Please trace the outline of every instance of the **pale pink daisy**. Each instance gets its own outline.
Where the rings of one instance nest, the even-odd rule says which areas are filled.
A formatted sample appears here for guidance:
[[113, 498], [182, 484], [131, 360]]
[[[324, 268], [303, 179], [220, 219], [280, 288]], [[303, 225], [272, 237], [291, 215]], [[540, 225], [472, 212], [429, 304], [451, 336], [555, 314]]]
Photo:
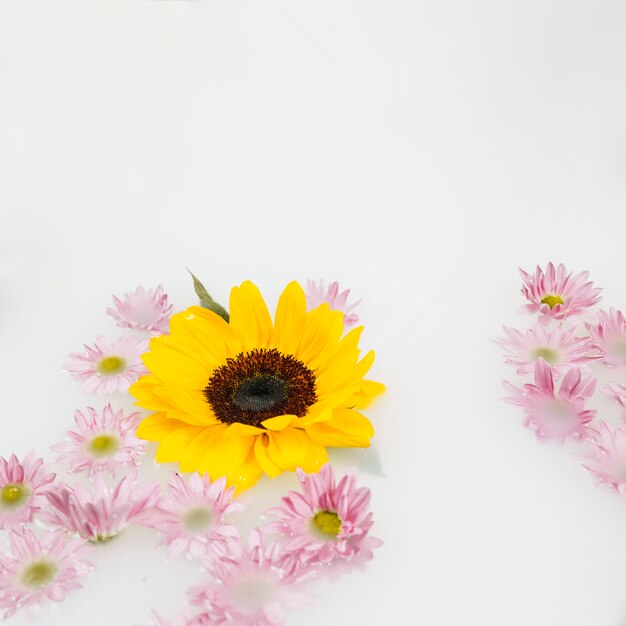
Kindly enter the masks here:
[[163, 334], [167, 332], [169, 327], [169, 319], [173, 306], [168, 304], [168, 297], [162, 286], [158, 285], [155, 289], [145, 290], [142, 286], [138, 286], [135, 291], [124, 294], [123, 300], [113, 295], [114, 308], [108, 307], [106, 313], [116, 321], [117, 326], [154, 334]]
[[557, 268], [550, 262], [547, 267], [545, 273], [538, 265], [533, 276], [520, 268], [520, 273], [523, 281], [522, 292], [530, 304], [524, 306], [523, 311], [540, 314], [540, 323], [546, 323], [550, 318], [561, 320], [579, 314], [599, 301], [601, 289], [593, 287], [593, 283], [586, 280], [590, 273], [584, 272], [574, 275], [568, 274], [564, 264], [559, 264]]
[[116, 468], [122, 465], [137, 465], [144, 450], [145, 442], [136, 437], [136, 429], [141, 417], [137, 411], [125, 416], [122, 409], [115, 412], [108, 403], [100, 414], [93, 408], [88, 406], [86, 414], [79, 410], [75, 410], [74, 419], [77, 429], [68, 431], [69, 440], [51, 446], [51, 450], [58, 452], [57, 463], [68, 464], [70, 472], [79, 472], [85, 470], [92, 474], [106, 470], [115, 475]]
[[591, 340], [596, 348], [602, 353], [602, 362], [610, 366], [615, 366], [626, 365], [626, 320], [621, 311], [611, 308], [609, 312], [601, 310], [597, 312], [596, 316], [595, 323], [586, 323], [586, 327], [591, 336]]
[[602, 421], [595, 428], [594, 436], [587, 443], [588, 448], [584, 455], [587, 459], [583, 466], [602, 483], [607, 484], [621, 496], [626, 497], [626, 424], [622, 424], [616, 431], [606, 422]]
[[126, 393], [131, 385], [148, 372], [140, 357], [147, 349], [148, 345], [146, 341], [134, 336], [116, 338], [112, 343], [103, 337], [98, 337], [92, 346], [84, 345], [85, 351], [69, 354], [70, 359], [65, 368], [72, 376], [76, 380], [83, 383], [84, 390], [89, 393], [95, 392], [100, 395], [109, 394], [118, 391]]
[[95, 474], [93, 488], [89, 490], [79, 485], [72, 487], [62, 483], [53, 490], [46, 494], [50, 505], [50, 510], [42, 513], [41, 520], [77, 533], [82, 537], [92, 542], [105, 542], [116, 536], [129, 524], [139, 522], [146, 513], [158, 500], [160, 487], [157, 483], [137, 485], [137, 471], [133, 470], [131, 474], [125, 477], [112, 489], [107, 486], [101, 474]]
[[163, 542], [168, 548], [168, 555], [172, 559], [186, 550], [194, 559], [202, 556], [210, 543], [238, 535], [235, 527], [226, 523], [225, 518], [228, 514], [243, 510], [243, 505], [232, 501], [233, 487], [226, 488], [226, 478], [222, 477], [212, 482], [207, 474], [201, 476], [197, 473], [192, 474], [187, 481], [181, 475], [174, 473], [168, 487], [168, 495], [160, 498], [156, 504], [143, 520], [142, 525], [154, 528], [165, 535]]
[[266, 546], [260, 531], [256, 530], [251, 533], [248, 547], [238, 538], [214, 543], [204, 556], [203, 562], [214, 579], [190, 589], [188, 595], [190, 603], [209, 612], [212, 626], [224, 626], [232, 624], [239, 626], [281, 626], [285, 622], [285, 608], [301, 605], [304, 599], [300, 589], [303, 582], [314, 574], [312, 569], [303, 565], [291, 555], [283, 551], [277, 542]]
[[35, 453], [31, 450], [21, 462], [13, 453], [7, 462], [6, 458], [0, 457], [0, 530], [10, 527], [15, 527], [31, 521], [34, 515], [38, 512], [47, 504], [45, 494], [54, 480], [56, 475], [49, 471], [42, 458], [35, 458]]
[[59, 530], [48, 532], [38, 538], [26, 527], [19, 531], [12, 530], [9, 536], [11, 554], [0, 555], [0, 605], [5, 611], [5, 619], [24, 606], [37, 604], [47, 599], [57, 602], [62, 601], [69, 592], [81, 587], [77, 579], [93, 570], [93, 565], [84, 560], [90, 550], [81, 539], [68, 540], [66, 532]]
[[167, 620], [153, 610], [152, 612], [150, 626], [212, 626], [213, 622], [209, 613], [205, 611], [198, 614], [191, 614], [188, 612], [181, 613], [171, 620]]
[[551, 439], [562, 442], [565, 438], [584, 439], [589, 435], [588, 423], [595, 417], [596, 411], [586, 409], [585, 405], [594, 392], [597, 380], [592, 376], [583, 380], [580, 368], [573, 365], [563, 378], [558, 391], [555, 390], [553, 370], [542, 358], [535, 363], [535, 384], [524, 384], [520, 389], [505, 381], [504, 385], [513, 395], [504, 400], [521, 407], [525, 411], [524, 425], [533, 430], [540, 441]]
[[369, 510], [370, 490], [365, 487], [357, 487], [357, 476], [354, 470], [349, 472], [337, 482], [331, 464], [325, 464], [317, 474], [307, 474], [298, 468], [297, 472], [303, 493], [291, 491], [282, 500], [282, 505], [267, 512], [279, 519], [266, 527], [266, 532], [277, 532], [285, 536], [284, 549], [295, 554], [300, 559], [307, 564], [322, 563], [327, 564], [337, 559], [354, 559], [363, 549], [363, 555], [372, 558], [371, 549], [383, 544], [380, 540], [367, 536], [373, 524], [372, 514]]
[[602, 356], [591, 343], [589, 337], [577, 337], [577, 327], [568, 329], [559, 324], [554, 330], [549, 330], [542, 326], [527, 330], [525, 334], [515, 329], [503, 327], [506, 337], [496, 342], [502, 345], [505, 350], [505, 363], [516, 366], [516, 373], [520, 375], [528, 374], [533, 371], [537, 359], [542, 358], [551, 365], [556, 375], [561, 376], [572, 364], [581, 365], [598, 359]]
[[339, 293], [339, 285], [337, 281], [332, 282], [326, 287], [324, 279], [316, 282], [311, 279], [307, 279], [307, 285], [306, 296], [308, 308], [312, 309], [324, 303], [328, 303], [331, 309], [341, 311], [344, 315], [344, 326], [346, 329], [351, 327], [358, 323], [359, 317], [357, 314], [352, 312], [363, 300], [359, 300], [351, 304], [346, 303], [351, 290], [347, 289]]

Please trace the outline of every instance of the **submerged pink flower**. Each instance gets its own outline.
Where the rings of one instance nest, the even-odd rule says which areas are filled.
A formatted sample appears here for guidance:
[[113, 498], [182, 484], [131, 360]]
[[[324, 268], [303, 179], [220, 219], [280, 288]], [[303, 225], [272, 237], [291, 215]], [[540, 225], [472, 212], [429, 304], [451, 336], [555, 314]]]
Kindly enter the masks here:
[[100, 414], [92, 407], [87, 407], [87, 414], [77, 409], [74, 415], [74, 421], [77, 427], [76, 431], [71, 430], [67, 433], [71, 440], [52, 445], [51, 450], [58, 452], [57, 463], [68, 464], [70, 473], [86, 470], [93, 474], [107, 469], [113, 476], [117, 467], [124, 464], [136, 466], [144, 450], [145, 442], [138, 439], [135, 434], [141, 417], [137, 411], [125, 417], [122, 409], [114, 412], [109, 402]]
[[525, 413], [524, 425], [533, 430], [540, 441], [552, 439], [562, 442], [566, 438], [583, 439], [588, 436], [588, 424], [594, 417], [597, 411], [585, 409], [585, 404], [594, 392], [596, 385], [596, 380], [593, 376], [583, 380], [580, 368], [573, 365], [564, 376], [557, 393], [554, 386], [554, 375], [552, 369], [542, 358], [535, 363], [535, 384], [526, 384], [520, 389], [505, 381], [504, 385], [513, 395], [504, 400], [521, 407]]
[[611, 308], [609, 312], [601, 310], [597, 312], [595, 323], [587, 323], [586, 327], [591, 336], [591, 340], [596, 348], [602, 353], [602, 361], [609, 366], [617, 366], [626, 364], [626, 320], [622, 312]]
[[265, 545], [261, 533], [256, 529], [251, 535], [248, 547], [240, 539], [229, 538], [225, 543], [213, 544], [205, 554], [203, 562], [214, 579], [190, 589], [188, 593], [191, 604], [208, 611], [212, 626], [224, 626], [232, 624], [239, 626], [282, 626], [285, 618], [285, 608], [299, 605], [304, 600], [299, 588], [305, 579], [314, 573], [283, 550], [278, 544]]
[[159, 486], [156, 482], [143, 486], [137, 485], [137, 473], [135, 469], [130, 475], [125, 477], [112, 489], [107, 486], [101, 474], [96, 474], [92, 491], [78, 485], [73, 487], [63, 484], [47, 494], [50, 510], [42, 513], [41, 518], [48, 523], [77, 533], [84, 538], [92, 542], [105, 542], [119, 534], [128, 524], [139, 521], [156, 502], [159, 496]]
[[361, 299], [349, 305], [347, 302], [350, 292], [349, 288], [339, 293], [339, 286], [338, 282], [331, 282], [327, 288], [323, 279], [317, 282], [307, 278], [307, 285], [306, 296], [308, 308], [312, 309], [324, 303], [329, 303], [331, 310], [339, 310], [344, 313], [344, 326], [346, 329], [351, 327], [358, 323], [359, 319], [358, 315], [352, 312], [361, 302]]
[[95, 568], [83, 559], [89, 554], [89, 549], [82, 540], [68, 540], [66, 533], [60, 530], [45, 533], [39, 540], [27, 527], [19, 531], [12, 530], [9, 536], [12, 554], [0, 556], [0, 605], [5, 611], [5, 619], [24, 606], [40, 603], [46, 599], [58, 602], [63, 600], [68, 592], [82, 587], [76, 579], [88, 573]]
[[135, 291], [124, 294], [123, 300], [113, 295], [114, 308], [109, 307], [105, 312], [116, 321], [118, 326], [155, 334], [162, 334], [167, 332], [169, 327], [169, 319], [173, 306], [168, 304], [168, 297], [162, 286], [158, 285], [155, 289], [145, 290], [142, 286], [138, 286]]
[[626, 497], [626, 424], [622, 424], [616, 431], [606, 422], [602, 421], [596, 426], [594, 435], [587, 443], [588, 448], [584, 455], [587, 459], [583, 466], [602, 483], [610, 485], [619, 495]]
[[372, 514], [369, 510], [370, 492], [368, 488], [356, 486], [357, 477], [354, 471], [349, 472], [337, 482], [331, 465], [326, 463], [317, 474], [307, 474], [298, 468], [298, 476], [302, 489], [302, 493], [292, 491], [282, 498], [282, 505], [268, 512], [279, 519], [266, 528], [266, 532], [278, 532], [287, 537], [283, 545], [285, 550], [292, 552], [305, 563], [329, 563], [336, 559], [351, 559], [363, 552], [368, 559], [372, 557], [371, 548], [381, 545], [381, 541], [367, 536], [373, 523]]
[[0, 456], [0, 530], [10, 527], [15, 527], [31, 521], [35, 513], [41, 510], [46, 504], [45, 494], [56, 475], [45, 466], [42, 458], [35, 458], [35, 454], [32, 450], [21, 461], [13, 454], [8, 461]]
[[103, 337], [97, 337], [92, 347], [85, 345], [85, 352], [69, 354], [70, 359], [65, 368], [72, 376], [76, 380], [83, 383], [84, 390], [89, 393], [95, 392], [100, 395], [109, 394], [118, 391], [126, 393], [131, 385], [148, 372], [140, 357], [147, 349], [147, 342], [137, 337], [130, 336], [117, 338], [112, 343]]
[[222, 477], [212, 482], [208, 475], [201, 476], [195, 472], [186, 481], [180, 474], [174, 474], [169, 484], [168, 496], [161, 497], [142, 522], [144, 526], [155, 528], [165, 535], [163, 542], [168, 546], [168, 555], [172, 558], [187, 550], [193, 558], [200, 558], [212, 542], [228, 537], [237, 536], [237, 529], [225, 522], [225, 516], [231, 513], [243, 510], [244, 506], [231, 500], [234, 487], [226, 488], [226, 478]]
[[547, 267], [545, 273], [538, 265], [533, 276], [520, 268], [520, 273], [523, 281], [522, 292], [530, 303], [522, 308], [527, 312], [541, 314], [540, 322], [545, 323], [551, 318], [558, 320], [563, 320], [571, 316], [576, 315], [597, 303], [600, 299], [601, 289], [593, 287], [593, 283], [586, 281], [590, 273], [584, 272], [575, 275], [567, 273], [565, 266], [561, 264], [555, 269], [554, 265], [550, 262]]
[[537, 360], [541, 357], [551, 366], [556, 375], [560, 376], [573, 364], [582, 364], [597, 360], [601, 356], [591, 343], [589, 337], [576, 337], [577, 328], [564, 329], [560, 324], [553, 331], [541, 326], [529, 330], [524, 334], [513, 328], [503, 328], [506, 337], [498, 341], [505, 349], [505, 362], [512, 365], [516, 366], [516, 374], [523, 375], [533, 371]]

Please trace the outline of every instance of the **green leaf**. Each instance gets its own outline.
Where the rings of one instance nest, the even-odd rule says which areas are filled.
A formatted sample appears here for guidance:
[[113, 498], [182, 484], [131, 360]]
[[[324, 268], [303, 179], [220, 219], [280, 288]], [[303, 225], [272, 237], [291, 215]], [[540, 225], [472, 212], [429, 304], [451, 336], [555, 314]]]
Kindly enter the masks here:
[[193, 279], [194, 289], [199, 299], [200, 306], [212, 311], [221, 317], [227, 322], [229, 322], [229, 312], [212, 298], [198, 278], [187, 268], [188, 271]]

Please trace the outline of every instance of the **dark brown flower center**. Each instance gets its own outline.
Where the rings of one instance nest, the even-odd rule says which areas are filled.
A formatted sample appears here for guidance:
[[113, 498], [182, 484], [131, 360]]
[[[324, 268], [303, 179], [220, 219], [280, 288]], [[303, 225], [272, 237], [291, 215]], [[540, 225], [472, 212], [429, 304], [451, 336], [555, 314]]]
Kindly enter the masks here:
[[258, 426], [266, 419], [280, 415], [288, 414], [303, 417], [310, 406], [316, 402], [316, 383], [314, 373], [300, 361], [290, 355], [284, 355], [275, 349], [256, 349], [227, 360], [226, 364], [215, 370], [203, 392], [206, 399], [218, 419], [224, 423], [230, 424], [236, 422]]

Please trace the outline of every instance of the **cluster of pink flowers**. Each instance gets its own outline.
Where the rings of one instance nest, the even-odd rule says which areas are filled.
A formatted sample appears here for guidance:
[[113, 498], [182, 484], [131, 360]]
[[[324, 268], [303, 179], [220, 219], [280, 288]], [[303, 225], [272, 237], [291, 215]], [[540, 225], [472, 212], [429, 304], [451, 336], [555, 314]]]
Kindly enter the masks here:
[[[520, 407], [524, 413], [523, 424], [533, 431], [539, 441], [576, 441], [580, 447], [579, 454], [584, 460], [583, 466], [602, 484], [606, 484], [622, 496], [626, 496], [626, 389], [624, 371], [626, 364], [626, 319], [621, 311], [611, 308], [607, 311], [592, 308], [599, 302], [601, 290], [588, 280], [589, 273], [569, 274], [562, 263], [556, 267], [550, 262], [545, 270], [538, 266], [533, 274], [520, 270], [523, 283], [521, 291], [528, 303], [522, 307], [522, 311], [536, 315], [536, 325], [524, 332], [504, 327], [505, 337], [499, 340], [505, 351], [505, 363], [512, 365], [520, 378], [532, 373], [534, 379], [517, 386], [505, 380], [504, 384], [509, 394], [505, 400]], [[621, 423], [612, 425], [607, 414], [598, 419], [598, 410], [589, 407], [598, 394], [597, 377], [602, 371], [604, 376], [614, 376], [618, 379], [599, 387], [599, 393], [622, 408]]]

